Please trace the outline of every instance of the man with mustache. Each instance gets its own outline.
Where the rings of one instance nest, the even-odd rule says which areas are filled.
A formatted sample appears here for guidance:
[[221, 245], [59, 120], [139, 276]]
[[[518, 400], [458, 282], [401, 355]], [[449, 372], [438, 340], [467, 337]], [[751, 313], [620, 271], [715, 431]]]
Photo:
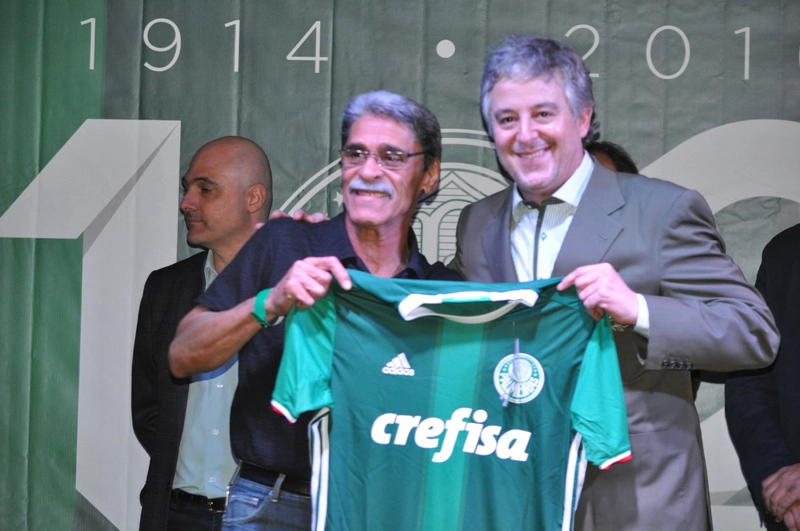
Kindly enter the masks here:
[[132, 415], [135, 434], [151, 458], [147, 478], [140, 497], [142, 506], [140, 530], [156, 531], [169, 529], [202, 530], [221, 529], [226, 487], [236, 468], [231, 452], [228, 431], [230, 405], [237, 382], [237, 367], [235, 358], [217, 370], [188, 378], [171, 378], [168, 362], [168, 350], [180, 320], [194, 305], [194, 301], [216, 278], [260, 225], [266, 222], [272, 200], [272, 179], [268, 157], [256, 143], [241, 137], [224, 137], [205, 144], [195, 154], [182, 181], [184, 193], [180, 206], [186, 222], [188, 243], [208, 250], [150, 274], [145, 286], [140, 307], [134, 346], [132, 373]]
[[481, 90], [481, 107], [485, 125], [494, 142], [499, 162], [513, 181], [513, 186], [464, 208], [458, 224], [455, 267], [467, 280], [490, 282], [518, 281], [564, 275], [558, 289], [575, 286], [584, 305], [596, 319], [607, 313], [613, 320], [628, 413], [632, 460], [603, 471], [589, 464], [575, 519], [575, 530], [707, 530], [712, 526], [699, 422], [692, 398], [691, 369], [722, 371], [766, 366], [775, 358], [779, 337], [768, 307], [726, 254], [709, 207], [699, 194], [664, 181], [608, 170], [586, 152], [584, 142], [593, 137], [591, 116], [594, 106], [591, 79], [579, 56], [567, 46], [547, 38], [509, 37], [491, 52], [484, 69]]
[[418, 199], [433, 193], [438, 187], [442, 139], [437, 119], [429, 110], [406, 97], [384, 91], [359, 95], [348, 104], [342, 119], [342, 190], [346, 212], [328, 221], [311, 224], [284, 218], [271, 221], [251, 239], [226, 270], [181, 323], [170, 351], [170, 363], [174, 376], [183, 377], [221, 367], [239, 350], [239, 383], [231, 413], [231, 437], [234, 454], [241, 464], [232, 486], [224, 520], [226, 529], [307, 529], [311, 526], [310, 475], [307, 430], [310, 413], [291, 424], [271, 410], [270, 401], [282, 354], [284, 333], [281, 319], [292, 307], [307, 308], [326, 293], [334, 276], [346, 289], [351, 284], [345, 268], [353, 268], [384, 277], [454, 280], [460, 277], [440, 263], [430, 265], [419, 252], [410, 224]]

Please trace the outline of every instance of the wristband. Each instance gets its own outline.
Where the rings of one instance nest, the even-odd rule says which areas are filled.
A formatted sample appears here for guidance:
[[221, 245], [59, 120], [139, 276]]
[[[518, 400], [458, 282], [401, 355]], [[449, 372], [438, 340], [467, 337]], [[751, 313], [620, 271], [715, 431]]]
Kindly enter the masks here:
[[272, 325], [267, 321], [266, 316], [265, 302], [271, 290], [272, 289], [266, 289], [259, 292], [254, 301], [254, 309], [250, 314], [260, 323], [262, 327], [268, 327]]

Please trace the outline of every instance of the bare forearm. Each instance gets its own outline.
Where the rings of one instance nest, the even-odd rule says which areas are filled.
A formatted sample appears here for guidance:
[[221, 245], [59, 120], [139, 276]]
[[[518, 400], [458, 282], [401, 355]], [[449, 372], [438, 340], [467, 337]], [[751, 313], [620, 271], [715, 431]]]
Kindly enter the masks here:
[[[179, 325], [176, 336], [171, 344], [169, 355], [171, 372], [179, 378], [210, 371], [220, 367], [228, 361], [260, 330], [262, 325], [252, 314], [258, 297], [253, 297], [226, 311], [215, 312], [201, 306], [196, 307], [186, 315]], [[339, 260], [334, 257], [308, 257], [295, 263], [277, 285], [266, 292], [262, 291], [260, 295], [265, 296], [262, 320], [269, 323], [278, 317], [287, 315], [292, 307], [308, 308], [318, 299], [326, 294], [334, 276], [345, 289], [349, 289], [351, 284], [349, 276]]]
[[200, 306], [195, 308], [185, 316], [179, 325], [175, 338], [171, 344], [169, 354], [171, 371], [175, 376], [180, 378], [213, 370], [225, 364], [260, 330], [261, 326], [251, 314], [254, 302], [251, 298], [226, 311], [214, 312]]

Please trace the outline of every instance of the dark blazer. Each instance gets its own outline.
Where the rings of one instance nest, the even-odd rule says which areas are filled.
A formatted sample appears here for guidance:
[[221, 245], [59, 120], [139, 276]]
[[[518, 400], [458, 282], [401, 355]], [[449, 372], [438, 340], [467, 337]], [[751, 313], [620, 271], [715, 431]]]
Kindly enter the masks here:
[[770, 529], [786, 529], [785, 524], [778, 524], [764, 512], [761, 482], [784, 466], [800, 464], [800, 225], [795, 225], [774, 237], [763, 250], [762, 262], [757, 275], [756, 286], [761, 292], [772, 311], [781, 335], [781, 343], [776, 361], [769, 368], [758, 371], [743, 371], [730, 376], [725, 383], [725, 413], [730, 436], [739, 457], [744, 477], [761, 517]]
[[[576, 515], [576, 530], [705, 530], [711, 527], [707, 482], [698, 415], [693, 402], [690, 369], [726, 370], [766, 366], [774, 359], [778, 337], [772, 317], [762, 298], [725, 253], [708, 205], [699, 194], [664, 181], [613, 172], [596, 163], [554, 266], [553, 276], [563, 276], [579, 266], [607, 261], [616, 269], [631, 289], [645, 296], [650, 314], [649, 340], [634, 332], [631, 326], [614, 325], [628, 414], [633, 459], [602, 472], [590, 464]], [[512, 187], [465, 207], [458, 223], [456, 256], [452, 264], [467, 280], [493, 282], [517, 280], [510, 248]]]
[[170, 374], [168, 352], [180, 321], [195, 305], [195, 299], [202, 293], [204, 286], [204, 266], [208, 253], [202, 252], [150, 274], [146, 282], [139, 310], [132, 363], [132, 414], [134, 433], [151, 458], [145, 485], [140, 494], [141, 510], [140, 531], [166, 530], [171, 493], [186, 410], [189, 385], [189, 379], [177, 380]]

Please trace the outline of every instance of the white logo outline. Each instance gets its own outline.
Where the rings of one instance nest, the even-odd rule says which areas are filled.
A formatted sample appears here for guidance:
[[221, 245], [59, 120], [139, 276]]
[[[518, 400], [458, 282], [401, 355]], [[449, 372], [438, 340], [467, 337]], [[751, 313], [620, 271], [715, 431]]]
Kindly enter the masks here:
[[493, 378], [495, 388], [503, 400], [516, 404], [521, 404], [529, 402], [536, 398], [544, 387], [545, 379], [545, 373], [539, 361], [530, 354], [520, 352], [509, 354], [502, 358], [495, 367]]

